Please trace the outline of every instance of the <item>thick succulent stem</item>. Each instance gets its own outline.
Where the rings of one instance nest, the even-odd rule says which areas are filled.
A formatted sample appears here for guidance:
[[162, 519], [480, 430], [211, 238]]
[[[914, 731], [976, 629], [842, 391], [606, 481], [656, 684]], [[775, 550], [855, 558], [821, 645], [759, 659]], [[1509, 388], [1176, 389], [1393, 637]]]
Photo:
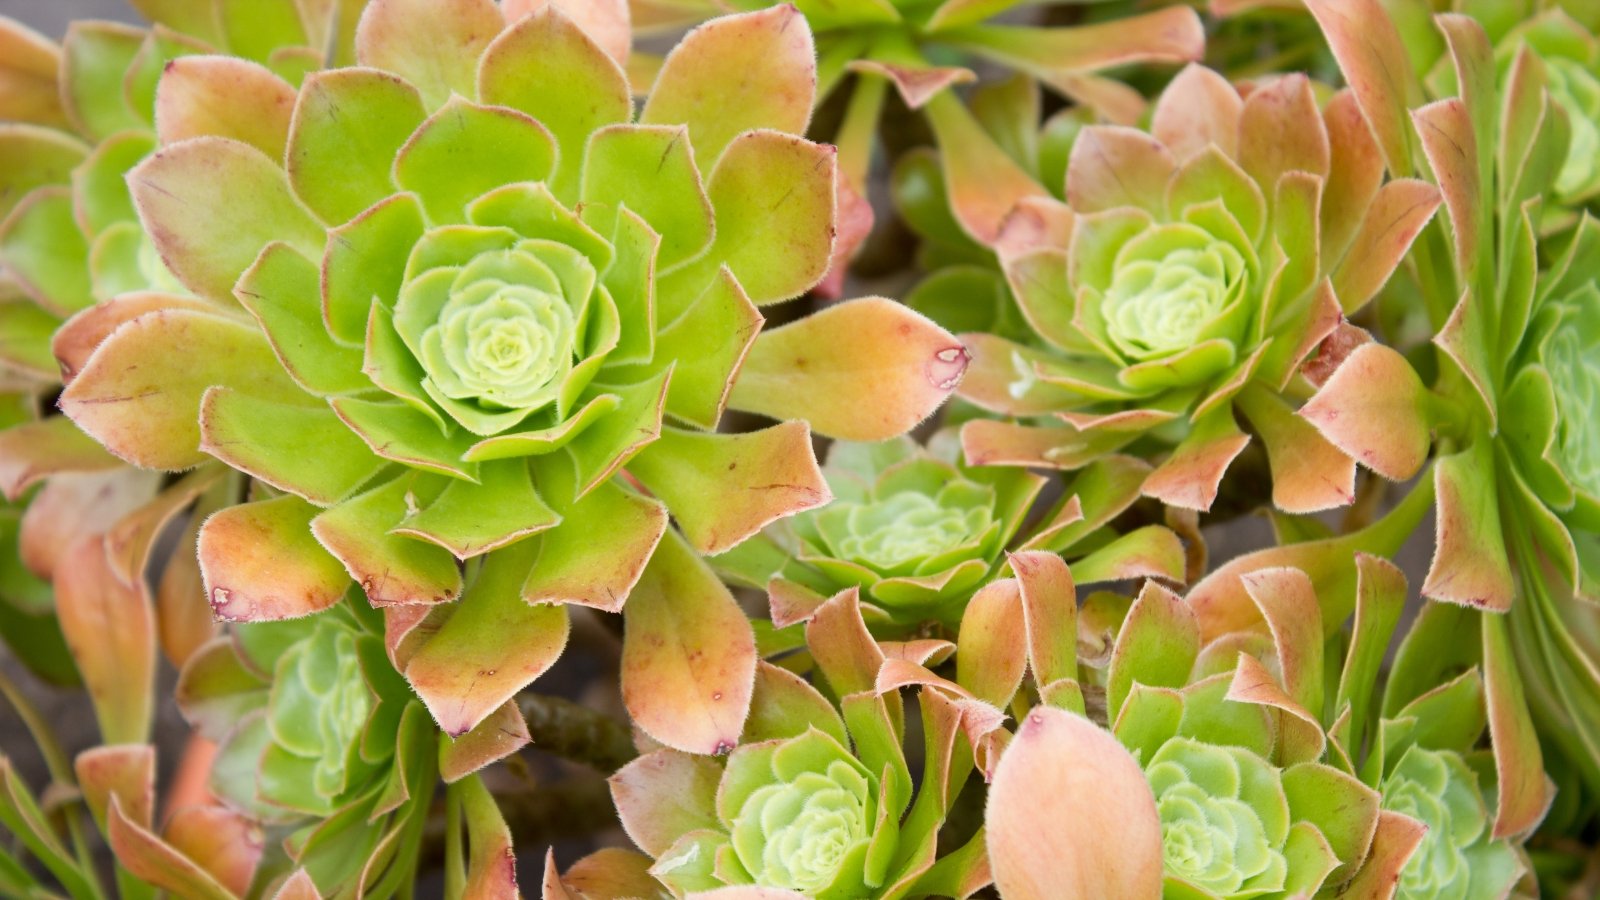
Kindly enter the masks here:
[[528, 726], [535, 747], [568, 760], [581, 763], [608, 774], [617, 770], [637, 756], [629, 731], [623, 724], [603, 714], [559, 697], [535, 694], [525, 694], [519, 698], [519, 706]]

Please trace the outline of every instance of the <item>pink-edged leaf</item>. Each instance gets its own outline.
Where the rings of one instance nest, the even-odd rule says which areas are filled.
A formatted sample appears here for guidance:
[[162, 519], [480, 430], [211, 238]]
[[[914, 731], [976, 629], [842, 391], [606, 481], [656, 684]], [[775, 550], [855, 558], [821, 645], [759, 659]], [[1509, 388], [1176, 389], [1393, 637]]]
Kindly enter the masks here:
[[907, 107], [914, 110], [919, 109], [935, 95], [954, 85], [976, 81], [977, 75], [965, 67], [897, 64], [868, 59], [852, 61], [847, 68], [853, 71], [871, 73], [882, 76], [891, 82]]
[[214, 615], [222, 621], [269, 621], [299, 617], [319, 612], [338, 602], [352, 582], [341, 564], [316, 541], [309, 525], [318, 510], [299, 498], [288, 495], [224, 509], [207, 519], [198, 535], [198, 554], [207, 597]]
[[1011, 555], [1009, 561], [1018, 581], [1021, 597], [1021, 608], [1026, 630], [1028, 660], [1037, 685], [1048, 685], [1061, 679], [1077, 677], [1077, 597], [1072, 573], [1061, 556], [1041, 551], [1023, 551]]
[[772, 578], [767, 585], [769, 612], [773, 626], [780, 629], [795, 624], [809, 621], [816, 612], [828, 598], [805, 586], [782, 578]]
[[640, 848], [653, 857], [660, 856], [681, 836], [697, 829], [719, 830], [721, 826], [716, 815], [716, 796], [723, 772], [723, 765], [715, 759], [671, 749], [662, 749], [640, 756], [609, 778], [611, 794], [623, 829]]
[[841, 296], [850, 265], [857, 252], [873, 231], [875, 215], [871, 204], [858, 188], [852, 185], [841, 168], [836, 186], [836, 216], [834, 240], [827, 273], [812, 291], [819, 297], [825, 299], [836, 299]]
[[757, 656], [753, 630], [733, 597], [683, 538], [670, 531], [662, 540], [624, 610], [625, 633], [621, 677], [624, 702], [636, 723], [651, 737], [669, 747], [693, 753], [727, 753], [737, 744], [750, 703]]
[[1335, 94], [1322, 111], [1330, 148], [1330, 172], [1324, 187], [1321, 210], [1322, 257], [1330, 262], [1339, 260], [1380, 186], [1384, 169], [1382, 153], [1352, 91], [1345, 89]]
[[573, 900], [625, 900], [625, 898], [652, 896], [664, 889], [647, 873], [653, 863], [651, 858], [630, 850], [609, 846], [596, 851], [572, 864], [562, 878], [562, 882], [580, 895]]
[[1254, 704], [1284, 713], [1278, 720], [1279, 734], [1274, 756], [1276, 761], [1285, 766], [1319, 759], [1326, 747], [1326, 736], [1317, 718], [1291, 696], [1260, 660], [1246, 653], [1241, 653], [1226, 698], [1231, 701]]
[[47, 580], [56, 577], [73, 544], [84, 537], [102, 532], [149, 500], [156, 492], [160, 479], [158, 474], [122, 467], [97, 473], [63, 474], [51, 478], [29, 503], [22, 517], [17, 549], [24, 564], [36, 575]]
[[844, 696], [873, 689], [885, 660], [884, 653], [868, 631], [862, 618], [858, 589], [852, 588], [835, 595], [819, 608], [806, 626], [806, 640], [819, 669], [837, 696]]
[[221, 742], [244, 715], [266, 703], [265, 691], [269, 686], [262, 675], [250, 670], [238, 652], [232, 637], [222, 637], [211, 641], [199, 648], [182, 667], [174, 693], [174, 698], [183, 717], [199, 735], [214, 742]]
[[610, 56], [620, 64], [627, 64], [632, 43], [628, 0], [505, 0], [500, 7], [507, 22], [512, 23], [548, 8], [558, 10], [570, 19]]
[[761, 11], [717, 18], [691, 31], [667, 56], [639, 118], [642, 123], [687, 124], [698, 159], [709, 169], [738, 135], [753, 129], [771, 129], [793, 134], [803, 133], [810, 117], [816, 89], [815, 52], [811, 29], [802, 14], [792, 4], [779, 4]]
[[154, 811], [155, 747], [143, 744], [121, 744], [94, 747], [82, 752], [74, 759], [73, 768], [87, 804], [96, 821], [103, 827], [111, 799], [115, 797], [120, 801], [127, 817], [135, 824], [145, 828], [151, 827]]
[[1127, 434], [1110, 431], [1084, 432], [1072, 427], [1040, 427], [980, 419], [963, 424], [960, 435], [964, 456], [969, 465], [1015, 465], [1061, 469], [1076, 469], [1115, 451], [1131, 439]]
[[1350, 882], [1340, 889], [1340, 896], [1352, 900], [1392, 900], [1403, 871], [1426, 834], [1429, 827], [1414, 818], [1389, 810], [1379, 810], [1375, 832], [1366, 860]]
[[460, 792], [463, 817], [466, 826], [469, 849], [465, 884], [461, 896], [486, 900], [515, 900], [521, 896], [517, 889], [516, 860], [511, 833], [493, 796], [478, 776], [472, 776], [451, 787]]
[[195, 55], [178, 57], [167, 64], [159, 84], [156, 105], [156, 130], [162, 145], [170, 145], [189, 138], [208, 136], [229, 138], [249, 144], [274, 159], [283, 157], [296, 98], [295, 88], [258, 63], [226, 56]]
[[1487, 186], [1480, 183], [1479, 149], [1467, 107], [1459, 97], [1452, 97], [1437, 101], [1414, 111], [1411, 116], [1449, 214], [1458, 271], [1470, 272], [1476, 264], [1484, 224], [1479, 217], [1480, 204]]
[[758, 431], [738, 435], [694, 432], [664, 426], [661, 436], [628, 464], [628, 471], [664, 502], [688, 540], [700, 553], [715, 554], [732, 548], [773, 521], [825, 504], [832, 498], [813, 453], [809, 428], [804, 422], [790, 421]]
[[233, 503], [238, 485], [234, 478], [223, 478], [210, 486], [190, 511], [189, 520], [177, 540], [157, 583], [155, 600], [159, 646], [169, 661], [179, 668], [217, 634], [220, 627], [211, 614], [195, 549], [203, 522], [215, 511]]
[[1330, 149], [1320, 110], [1308, 79], [1303, 75], [1286, 75], [1252, 91], [1244, 103], [1240, 116], [1239, 163], [1268, 193], [1284, 174], [1295, 171], [1306, 172], [1325, 177], [1330, 169]]
[[154, 612], [142, 579], [137, 586], [125, 584], [114, 572], [105, 537], [94, 534], [71, 543], [55, 579], [57, 616], [93, 703], [103, 741], [111, 744], [144, 742], [149, 736], [154, 708], [154, 680], [156, 660]]
[[60, 49], [45, 36], [10, 18], [4, 18], [0, 23], [0, 80], [0, 118], [16, 122], [31, 123], [65, 131], [71, 127], [62, 105], [58, 76], [60, 69]]
[[1160, 525], [1150, 525], [1133, 530], [1096, 549], [1072, 563], [1075, 580], [1085, 584], [1153, 578], [1179, 583], [1185, 581], [1186, 559], [1183, 543], [1172, 530]]
[[1219, 484], [1229, 465], [1250, 441], [1250, 437], [1239, 430], [1232, 414], [1231, 407], [1226, 407], [1194, 424], [1190, 433], [1163, 463], [1146, 478], [1142, 490], [1145, 495], [1154, 497], [1172, 506], [1207, 511], [1215, 499]]
[[234, 283], [255, 261], [261, 249], [272, 240], [284, 241], [311, 259], [321, 256], [326, 232], [288, 189], [288, 178], [282, 167], [253, 146], [227, 138], [207, 136], [194, 138], [165, 147], [128, 173], [128, 184], [143, 225], [166, 266], [179, 281], [199, 295], [229, 303]]
[[928, 100], [925, 109], [936, 135], [952, 212], [963, 229], [980, 243], [991, 243], [998, 239], [1006, 219], [1019, 202], [1029, 197], [1049, 197], [1049, 193], [1004, 153], [959, 100], [946, 91]]
[[579, 900], [562, 882], [559, 871], [556, 867], [553, 847], [547, 849], [541, 887], [541, 900]]
[[273, 900], [323, 900], [322, 896], [316, 887], [314, 882], [305, 869], [296, 869], [282, 884], [273, 896]]
[[198, 900], [234, 900], [234, 895], [211, 874], [126, 815], [118, 799], [113, 796], [107, 809], [107, 837], [119, 864], [135, 877], [153, 886], [170, 891], [173, 895]]
[[515, 700], [511, 699], [505, 702], [468, 733], [441, 743], [439, 764], [441, 779], [449, 785], [511, 755], [532, 741], [527, 723]]
[[[1332, 276], [1333, 288], [1346, 314], [1359, 310], [1378, 293], [1405, 256], [1413, 241], [1432, 217], [1440, 202], [1440, 190], [1427, 182], [1415, 179], [1399, 179], [1385, 183], [1373, 200], [1344, 258]], [[1438, 175], [1442, 179], [1449, 177], [1446, 173]]]
[[373, 0], [362, 13], [356, 36], [357, 53], [360, 63], [400, 74], [419, 89], [431, 108], [442, 105], [453, 92], [470, 97], [475, 94], [478, 60], [506, 22], [492, 0]]
[[833, 305], [800, 321], [759, 335], [738, 377], [729, 401], [733, 407], [782, 419], [802, 418], [824, 436], [861, 441], [883, 440], [903, 434], [933, 413], [958, 385], [967, 366], [968, 354], [956, 338], [927, 318], [894, 301], [874, 296]]
[[69, 419], [63, 416], [53, 416], [0, 431], [0, 490], [7, 499], [14, 501], [31, 485], [57, 474], [96, 472], [122, 466], [121, 462], [83, 432]]
[[1178, 162], [1183, 162], [1211, 145], [1217, 146], [1226, 156], [1233, 157], [1238, 153], [1239, 121], [1243, 103], [1237, 90], [1222, 75], [1202, 65], [1190, 64], [1181, 71], [1163, 91], [1153, 111], [1151, 132]]
[[1068, 165], [1066, 184], [1067, 198], [1075, 212], [1081, 214], [1125, 207], [1137, 207], [1153, 214], [1164, 211], [1167, 185], [1176, 171], [1177, 163], [1169, 149], [1153, 136], [1137, 129], [1120, 126], [1094, 125], [1083, 129], [1074, 143]]
[[51, 340], [51, 349], [60, 367], [63, 382], [70, 384], [81, 370], [85, 368], [93, 352], [120, 326], [146, 314], [160, 310], [182, 310], [221, 314], [216, 304], [197, 298], [157, 292], [137, 291], [118, 295], [79, 312], [60, 326]]
[[1000, 579], [986, 585], [971, 597], [962, 616], [959, 632], [956, 680], [974, 696], [999, 707], [1007, 706], [1021, 685], [1028, 661], [1028, 641], [1022, 607], [1021, 591], [1016, 579]]
[[1413, 477], [1427, 459], [1431, 441], [1426, 388], [1404, 357], [1393, 349], [1376, 343], [1367, 343], [1355, 348], [1300, 413], [1333, 445], [1386, 478], [1399, 481]]
[[164, 839], [178, 852], [207, 872], [228, 890], [239, 896], [246, 896], [265, 847], [265, 837], [260, 827], [239, 813], [220, 806], [199, 806], [176, 809], [172, 812], [163, 830]]
[[816, 285], [825, 276], [832, 260], [837, 220], [837, 149], [784, 132], [764, 129], [741, 133], [733, 138], [709, 175], [705, 190], [714, 210], [716, 231], [711, 248], [699, 260], [700, 267], [725, 265], [757, 306], [794, 298]]
[[235, 318], [182, 309], [163, 309], [143, 315], [116, 329], [62, 393], [58, 404], [62, 411], [119, 457], [142, 467], [174, 470], [192, 467], [209, 458], [200, 451], [199, 407], [202, 394], [212, 385], [236, 383], [256, 396], [292, 396], [297, 392], [258, 331]]
[[403, 672], [443, 731], [454, 738], [464, 735], [489, 718], [517, 693], [549, 669], [564, 650], [570, 629], [567, 611], [561, 605], [529, 605], [521, 599], [521, 587], [533, 563], [534, 550], [528, 541], [488, 553], [475, 581], [468, 586], [460, 602], [444, 608], [442, 625], [416, 643]]
[[1497, 494], [1498, 479], [1489, 441], [1481, 439], [1464, 450], [1439, 459], [1433, 472], [1436, 497], [1435, 554], [1421, 591], [1425, 597], [1496, 612], [1508, 611], [1517, 592], [1507, 553]]
[[1410, 174], [1413, 168], [1407, 116], [1420, 92], [1401, 37], [1394, 23], [1379, 0], [1306, 0], [1306, 5], [1316, 18], [1382, 149], [1390, 172], [1397, 176]]
[[1356, 465], [1354, 459], [1332, 444], [1306, 419], [1298, 415], [1279, 394], [1251, 385], [1238, 396], [1238, 404], [1263, 442], [1272, 472], [1272, 503], [1279, 509], [1292, 514], [1311, 513], [1346, 505], [1354, 500]]
[[463, 579], [454, 556], [444, 548], [391, 532], [411, 511], [406, 502], [415, 480], [401, 476], [319, 513], [311, 522], [311, 529], [319, 543], [337, 558], [374, 606], [444, 603], [459, 598]]
[[1138, 764], [1111, 734], [1088, 720], [1064, 711], [1040, 707], [1029, 713], [998, 763], [988, 795], [986, 817], [988, 855], [996, 886], [1007, 900], [1043, 900], [1066, 897], [1158, 898], [1162, 892], [1162, 836], [1154, 798]]
[[1243, 586], [1262, 613], [1276, 645], [1279, 671], [1288, 694], [1305, 709], [1319, 711], [1323, 708], [1323, 635], [1318, 600], [1310, 578], [1301, 570], [1290, 568], [1265, 568], [1242, 575]]
[[1544, 817], [1555, 794], [1544, 772], [1542, 753], [1509, 637], [1506, 618], [1498, 616], [1485, 616], [1482, 625], [1484, 673], [1491, 745], [1494, 753], [1497, 789], [1496, 811], [1492, 834], [1496, 839], [1525, 835], [1533, 830]]

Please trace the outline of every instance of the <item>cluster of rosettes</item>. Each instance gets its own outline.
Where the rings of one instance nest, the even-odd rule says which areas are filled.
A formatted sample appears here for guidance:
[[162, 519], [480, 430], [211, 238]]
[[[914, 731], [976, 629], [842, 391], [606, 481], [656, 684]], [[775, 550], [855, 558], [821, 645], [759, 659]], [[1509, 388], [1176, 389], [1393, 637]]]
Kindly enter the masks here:
[[[280, 492], [212, 516], [198, 534], [210, 607], [222, 619], [253, 621], [298, 617], [334, 604], [354, 581], [375, 605], [406, 609], [406, 630], [465, 594], [490, 594], [517, 624], [497, 646], [463, 616], [452, 626], [475, 648], [421, 652], [406, 674], [448, 732], [467, 732], [552, 661], [565, 639], [565, 615], [528, 605], [578, 603], [617, 612], [645, 571], [672, 518], [697, 552], [724, 552], [772, 521], [827, 501], [809, 442], [810, 431], [871, 441], [898, 435], [928, 415], [961, 378], [966, 354], [950, 335], [903, 307], [878, 297], [842, 303], [804, 321], [763, 333], [760, 308], [812, 288], [829, 268], [835, 217], [834, 150], [800, 137], [812, 110], [816, 63], [806, 22], [790, 6], [719, 19], [689, 34], [665, 62], [638, 114], [617, 56], [556, 6], [524, 15], [481, 0], [442, 7], [383, 2], [367, 8], [355, 37], [360, 65], [312, 73], [297, 90], [267, 70], [218, 56], [195, 58], [196, 71], [232, 77], [240, 104], [259, 103], [262, 116], [206, 119], [133, 169], [127, 178], [143, 229], [185, 293], [120, 294], [73, 319], [62, 334], [86, 350], [59, 402], [74, 422], [124, 460], [169, 471], [217, 460]], [[790, 420], [749, 434], [715, 431], [726, 407]], [[764, 47], [741, 83], [723, 77], [729, 52]], [[173, 110], [200, 119], [204, 97], [174, 96]], [[459, 675], [471, 668], [508, 673], [490, 685]], [[481, 557], [489, 560], [483, 578], [460, 563]]]

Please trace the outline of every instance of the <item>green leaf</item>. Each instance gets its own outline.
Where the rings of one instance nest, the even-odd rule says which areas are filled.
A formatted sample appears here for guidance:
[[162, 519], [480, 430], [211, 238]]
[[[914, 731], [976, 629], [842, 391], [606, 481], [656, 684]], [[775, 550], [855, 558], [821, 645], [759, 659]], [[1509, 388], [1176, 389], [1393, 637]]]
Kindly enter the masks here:
[[330, 404], [348, 426], [360, 436], [377, 455], [406, 465], [457, 478], [472, 480], [477, 478], [478, 467], [476, 463], [462, 461], [463, 455], [471, 445], [471, 435], [459, 430], [443, 434], [435, 421], [403, 403], [339, 397], [330, 400]]
[[75, 220], [70, 189], [63, 187], [48, 187], [32, 191], [0, 225], [0, 262], [30, 297], [46, 309], [64, 316], [91, 305], [95, 299], [91, 288], [88, 263], [89, 248]]
[[657, 263], [664, 270], [696, 256], [711, 242], [714, 228], [712, 212], [696, 162], [686, 126], [614, 125], [598, 130], [589, 141], [584, 162], [581, 198], [584, 220], [602, 235], [615, 233], [622, 224], [622, 209], [629, 209], [661, 237]]
[[713, 554], [728, 550], [775, 520], [826, 504], [831, 496], [812, 452], [809, 426], [796, 420], [745, 434], [701, 433], [663, 427], [660, 438], [646, 447], [629, 465], [629, 472], [665, 503], [689, 541], [700, 553]]
[[320, 314], [320, 304], [315, 302], [322, 286], [318, 266], [287, 245], [276, 242], [267, 245], [252, 267], [242, 275], [233, 295], [257, 319], [283, 366], [304, 390], [319, 396], [354, 393], [373, 389], [371, 380], [362, 374], [362, 351], [337, 344], [329, 335]]
[[201, 449], [231, 466], [279, 489], [293, 493], [320, 507], [332, 505], [356, 492], [386, 465], [331, 409], [307, 396], [288, 402], [265, 399], [226, 387], [213, 387], [206, 392], [199, 407]]
[[418, 194], [432, 224], [464, 222], [466, 209], [477, 196], [502, 185], [546, 180], [556, 163], [555, 140], [543, 125], [519, 111], [504, 107], [482, 106], [454, 97], [419, 127], [394, 160], [394, 179], [402, 188]]
[[286, 155], [287, 169], [296, 194], [328, 224], [345, 223], [396, 190], [390, 173], [397, 153], [426, 116], [418, 91], [401, 78], [380, 70], [353, 68], [319, 72], [309, 76], [301, 90], [295, 113]]
[[1199, 630], [1193, 615], [1178, 596], [1152, 582], [1147, 583], [1129, 611], [1112, 651], [1107, 688], [1108, 717], [1115, 722], [1124, 700], [1135, 683], [1153, 687], [1181, 688], [1187, 685], [1199, 650]]
[[0, 219], [8, 214], [20, 200], [36, 187], [68, 184], [74, 170], [85, 158], [89, 151], [81, 141], [56, 130], [18, 122], [0, 123]]
[[[572, 505], [561, 507], [562, 526], [535, 536], [538, 548], [537, 560], [522, 587], [523, 600], [530, 603], [573, 603], [617, 613], [640, 577], [647, 562], [668, 526], [667, 509], [659, 502], [630, 491], [612, 480], [599, 484]], [[606, 533], [607, 541], [594, 541], [594, 534]]]
[[320, 513], [310, 523], [317, 540], [341, 561], [373, 606], [430, 604], [452, 601], [459, 597], [463, 579], [454, 555], [441, 547], [391, 532], [410, 512], [406, 499], [413, 492], [416, 474], [398, 477]]
[[144, 33], [138, 29], [115, 22], [87, 20], [72, 22], [62, 44], [63, 61], [61, 72], [62, 96], [68, 115], [78, 129], [95, 140], [102, 140], [120, 131], [141, 128], [143, 124], [125, 102], [122, 88], [124, 75], [131, 66], [144, 41]]
[[488, 46], [478, 67], [477, 86], [480, 101], [518, 109], [542, 123], [554, 137], [559, 148], [557, 169], [551, 180], [555, 195], [566, 200], [575, 200], [589, 135], [605, 126], [629, 121], [633, 114], [627, 79], [617, 63], [566, 17], [547, 9], [523, 18], [505, 30]]
[[127, 172], [157, 148], [157, 142], [147, 132], [123, 132], [99, 144], [81, 166], [74, 170], [72, 177], [73, 196], [77, 212], [89, 233], [97, 236], [115, 223], [136, 220], [136, 214], [125, 178]]
[[378, 328], [368, 318], [375, 302], [384, 308], [386, 316], [398, 299], [410, 253], [424, 234], [425, 223], [420, 202], [413, 194], [397, 194], [369, 208], [349, 222], [329, 231], [328, 249], [322, 264], [322, 316], [329, 332], [337, 342], [357, 348], [367, 342], [369, 354], [374, 352], [372, 345], [376, 342], [368, 328]]
[[451, 478], [441, 494], [406, 517], [394, 529], [395, 533], [405, 534], [431, 542], [448, 550], [459, 559], [468, 559], [560, 525], [562, 517], [549, 507], [534, 488], [526, 459], [488, 461], [479, 466], [479, 483]]

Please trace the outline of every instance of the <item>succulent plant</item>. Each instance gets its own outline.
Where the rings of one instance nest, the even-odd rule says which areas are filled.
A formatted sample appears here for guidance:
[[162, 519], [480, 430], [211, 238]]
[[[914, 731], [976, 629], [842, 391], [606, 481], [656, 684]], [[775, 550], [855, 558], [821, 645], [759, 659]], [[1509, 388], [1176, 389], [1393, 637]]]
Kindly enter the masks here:
[[956, 632], [971, 598], [1010, 566], [1008, 550], [1058, 551], [1073, 561], [1074, 574], [1083, 584], [1151, 575], [1180, 581], [1183, 576], [1183, 548], [1175, 534], [1161, 526], [1145, 526], [1120, 535], [1105, 526], [1135, 501], [1137, 481], [1146, 470], [1134, 460], [1118, 459], [1086, 469], [1051, 510], [1034, 511], [1045, 480], [1018, 468], [976, 468], [959, 465], [953, 433], [940, 433], [924, 448], [908, 438], [872, 444], [835, 442], [823, 470], [833, 499], [828, 505], [774, 525], [740, 547], [712, 560], [725, 577], [769, 592], [774, 624], [783, 627], [804, 618], [827, 598], [849, 588], [859, 588], [874, 633], [887, 637], [937, 624]]
[[374, 856], [386, 842], [399, 861], [388, 877], [406, 877], [407, 866], [414, 866], [440, 754], [436, 732], [384, 649], [381, 617], [354, 591], [349, 599], [322, 615], [280, 622], [241, 623], [199, 650], [184, 667], [176, 690], [181, 710], [200, 733], [220, 743], [210, 789], [226, 803], [285, 838], [293, 859], [327, 892], [357, 881], [376, 885], [390, 861]]
[[935, 837], [974, 762], [960, 741], [964, 701], [935, 686], [923, 686], [918, 699], [927, 744], [921, 783], [914, 800], [897, 695], [888, 687], [881, 693], [867, 681], [886, 659], [871, 638], [849, 644], [866, 629], [853, 590], [836, 595], [818, 609], [807, 630], [821, 677], [839, 699], [837, 706], [802, 677], [763, 662], [758, 672], [751, 717], [742, 743], [723, 762], [664, 749], [642, 756], [612, 777], [612, 790], [624, 827], [638, 846], [655, 860], [649, 873], [676, 897], [730, 885], [750, 885], [795, 897], [852, 898], [954, 894], [975, 875], [970, 851], [935, 861]]
[[[468, 732], [558, 655], [567, 630], [563, 602], [616, 611], [640, 580], [702, 578], [700, 564], [687, 552], [655, 553], [671, 512], [690, 545], [701, 552], [725, 551], [772, 520], [826, 501], [805, 421], [742, 434], [713, 431], [725, 406], [786, 418], [803, 415], [820, 433], [870, 439], [890, 437], [923, 419], [961, 378], [964, 349], [930, 322], [875, 297], [840, 305], [812, 318], [761, 334], [760, 305], [791, 298], [821, 279], [828, 265], [834, 210], [833, 151], [794, 134], [806, 125], [814, 72], [809, 30], [783, 9], [715, 20], [684, 38], [635, 121], [627, 81], [613, 56], [556, 7], [506, 22], [490, 1], [417, 5], [388, 0], [368, 6], [357, 32], [359, 66], [310, 75], [297, 94], [259, 80], [240, 96], [292, 105], [272, 132], [265, 151], [231, 122], [168, 145], [129, 175], [144, 228], [175, 276], [197, 296], [146, 302], [122, 295], [76, 319], [69, 329], [120, 326], [99, 344], [62, 394], [61, 406], [83, 428], [119, 455], [149, 468], [180, 469], [214, 458], [288, 493], [223, 511], [199, 532], [200, 556], [213, 611], [223, 619], [268, 620], [314, 613], [341, 597], [353, 579], [376, 605], [391, 607], [392, 630], [410, 632], [432, 606], [428, 637], [405, 671], [441, 725], [452, 734]], [[754, 98], [724, 76], [732, 46], [765, 48], [750, 76], [785, 88]], [[137, 361], [175, 357], [178, 348], [204, 348], [181, 376]], [[641, 639], [666, 623], [641, 613], [629, 634]], [[732, 618], [724, 654], [748, 651]], [[723, 704], [741, 703], [741, 692], [705, 685]], [[216, 190], [219, 171], [237, 190]], [[245, 549], [266, 541], [270, 558]]]
[[1428, 826], [1420, 846], [1402, 871], [1396, 897], [1405, 899], [1430, 897], [1451, 898], [1498, 897], [1506, 894], [1508, 873], [1514, 880], [1518, 870], [1514, 852], [1505, 843], [1488, 841], [1490, 817], [1479, 789], [1477, 776], [1455, 752], [1433, 751], [1414, 745], [1407, 749], [1380, 786], [1384, 808], [1409, 816]]
[[1171, 453], [1144, 484], [1145, 493], [1174, 506], [1208, 509], [1227, 466], [1251, 439], [1235, 425], [1234, 409], [1243, 413], [1265, 445], [1273, 469], [1274, 503], [1287, 511], [1304, 512], [1348, 503], [1353, 493], [1354, 463], [1300, 422], [1282, 393], [1340, 318], [1361, 308], [1384, 284], [1439, 200], [1434, 186], [1404, 178], [1383, 184], [1352, 94], [1340, 93], [1321, 111], [1307, 79], [1290, 75], [1259, 86], [1246, 97], [1213, 71], [1191, 66], [1172, 83], [1157, 102], [1150, 133], [1119, 126], [1088, 125], [1075, 138], [1066, 174], [1067, 207], [1041, 202], [1013, 222], [1026, 233], [1006, 243], [1001, 259], [1024, 315], [1050, 347], [1044, 350], [991, 336], [969, 335], [977, 363], [960, 392], [965, 400], [1021, 422], [973, 421], [962, 428], [968, 462], [1073, 468], [1121, 448], [1171, 447]]
[[[1519, 834], [1535, 826], [1548, 806], [1540, 753], [1559, 748], [1591, 793], [1600, 788], [1600, 760], [1576, 733], [1589, 733], [1600, 698], [1593, 616], [1576, 598], [1594, 594], [1596, 523], [1581, 474], [1583, 464], [1567, 455], [1563, 429], [1581, 427], [1586, 414], [1565, 420], [1584, 378], [1583, 352], [1586, 328], [1575, 315], [1597, 274], [1590, 261], [1600, 230], [1583, 218], [1562, 238], [1541, 242], [1541, 212], [1553, 191], [1573, 133], [1532, 44], [1518, 41], [1508, 64], [1496, 66], [1485, 27], [1462, 15], [1441, 15], [1435, 23], [1449, 45], [1459, 93], [1422, 106], [1411, 115], [1420, 141], [1414, 144], [1400, 115], [1398, 98], [1421, 91], [1402, 82], [1363, 96], [1362, 107], [1396, 172], [1429, 166], [1447, 190], [1448, 234], [1442, 222], [1424, 238], [1432, 264], [1417, 271], [1412, 287], [1435, 335], [1437, 368], [1425, 379], [1398, 350], [1373, 341], [1351, 350], [1302, 413], [1324, 436], [1386, 476], [1408, 479], [1424, 466], [1431, 446], [1439, 456], [1421, 490], [1435, 500], [1437, 545], [1422, 592], [1425, 597], [1483, 610], [1481, 652], [1493, 715], [1508, 723], [1496, 741], [1498, 802], [1494, 805], [1496, 835]], [[1374, 10], [1377, 43], [1339, 12], [1312, 4], [1351, 81], [1377, 85], [1379, 66], [1412, 71], [1395, 24]], [[1379, 433], [1369, 411], [1374, 403], [1394, 403]], [[1549, 730], [1543, 745], [1533, 735], [1535, 720]]]

